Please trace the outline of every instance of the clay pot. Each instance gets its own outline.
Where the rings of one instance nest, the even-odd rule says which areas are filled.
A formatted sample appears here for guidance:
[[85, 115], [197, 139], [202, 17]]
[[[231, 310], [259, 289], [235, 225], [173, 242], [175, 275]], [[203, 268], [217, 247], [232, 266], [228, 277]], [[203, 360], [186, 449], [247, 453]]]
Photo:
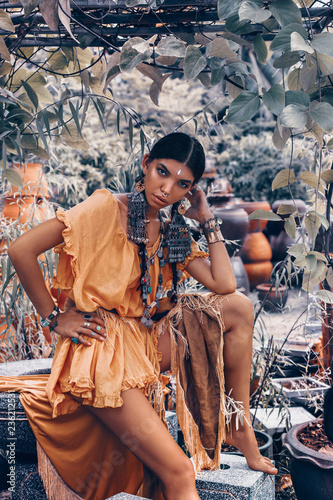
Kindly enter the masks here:
[[264, 282], [269, 282], [273, 267], [271, 262], [268, 260], [262, 261], [249, 263], [245, 263], [244, 266], [246, 270], [249, 279], [250, 285], [251, 290], [255, 289], [257, 285], [258, 285]]
[[[235, 203], [239, 208], [243, 208], [247, 213], [249, 215], [256, 210], [260, 209], [263, 210], [271, 211], [270, 204], [266, 201], [260, 201], [246, 202], [240, 199], [236, 199]], [[267, 220], [260, 220], [257, 219], [249, 221], [249, 233], [257, 232], [261, 232], [265, 228], [267, 224]]]
[[244, 263], [249, 263], [263, 261], [270, 261], [272, 257], [272, 251], [269, 243], [267, 239], [262, 232], [256, 232], [254, 233], [250, 233], [246, 239], [242, 248], [240, 252], [240, 255]]
[[234, 205], [218, 206], [213, 205], [211, 208], [213, 215], [222, 219], [221, 230], [223, 235], [226, 240], [230, 240], [232, 241], [225, 245], [230, 256], [237, 254], [242, 247], [248, 233], [249, 223], [247, 214], [245, 210]]
[[243, 293], [248, 294], [250, 290], [250, 288], [248, 276], [242, 260], [239, 256], [235, 256], [230, 259], [233, 271], [236, 279], [237, 285], [237, 290], [242, 292]]
[[[328, 454], [316, 451], [302, 444], [298, 439], [298, 435], [310, 422], [306, 422], [293, 426], [287, 433], [284, 440], [284, 445], [291, 454], [291, 458], [289, 467], [292, 480], [296, 495], [298, 500], [327, 500], [333, 498], [333, 456]], [[317, 421], [311, 421], [312, 424]]]
[[258, 297], [261, 302], [263, 302], [263, 308], [268, 311], [280, 311], [285, 306], [287, 299], [288, 295], [288, 291], [287, 287], [283, 285], [279, 285], [278, 290], [274, 285], [271, 290], [271, 283], [263, 283], [256, 286], [256, 290], [258, 293]]
[[3, 216], [10, 221], [18, 220], [22, 224], [26, 223], [26, 222], [35, 220], [40, 222], [44, 221], [47, 217], [46, 213], [46, 209], [44, 205], [42, 200], [38, 200], [33, 196], [25, 196], [21, 197], [9, 196], [5, 198], [5, 203], [2, 212]]
[[50, 198], [49, 191], [45, 176], [42, 170], [42, 165], [38, 163], [30, 163], [22, 164], [14, 163], [13, 166], [15, 170], [19, 173], [23, 180], [23, 188], [19, 188], [15, 186], [10, 185], [4, 196], [16, 197], [29, 196], [33, 196], [37, 198]]

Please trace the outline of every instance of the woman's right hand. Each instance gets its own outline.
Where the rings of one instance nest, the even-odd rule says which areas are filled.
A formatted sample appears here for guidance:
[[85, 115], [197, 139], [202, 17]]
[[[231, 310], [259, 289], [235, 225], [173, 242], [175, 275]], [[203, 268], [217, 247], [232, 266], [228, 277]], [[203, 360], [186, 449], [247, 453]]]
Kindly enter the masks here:
[[78, 343], [88, 346], [92, 345], [90, 339], [96, 339], [100, 341], [105, 341], [107, 336], [105, 328], [104, 322], [100, 317], [93, 313], [88, 313], [80, 311], [75, 307], [72, 307], [57, 317], [58, 321], [57, 325], [54, 329], [55, 332], [60, 335], [72, 339], [77, 339]]

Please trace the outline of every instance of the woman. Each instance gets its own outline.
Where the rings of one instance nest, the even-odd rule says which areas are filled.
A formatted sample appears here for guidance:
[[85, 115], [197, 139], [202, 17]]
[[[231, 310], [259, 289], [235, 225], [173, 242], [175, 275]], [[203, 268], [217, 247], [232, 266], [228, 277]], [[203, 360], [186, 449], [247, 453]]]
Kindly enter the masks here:
[[[197, 183], [204, 171], [205, 163], [203, 148], [196, 139], [181, 133], [173, 133], [159, 140], [142, 160], [142, 174], [133, 193], [113, 195], [107, 190], [99, 190], [85, 201], [67, 212], [59, 209], [56, 217], [24, 234], [11, 245], [9, 254], [24, 288], [43, 320], [42, 324], [51, 328], [59, 336], [50, 376], [47, 380], [42, 410], [40, 397], [26, 403], [27, 414], [40, 445], [39, 452], [40, 471], [48, 492], [52, 496], [52, 486], [48, 477], [54, 473], [46, 454], [68, 486], [86, 499], [101, 499], [123, 490], [135, 494], [142, 479], [141, 463], [159, 478], [165, 500], [198, 499], [193, 464], [174, 441], [162, 421], [163, 403], [160, 373], [172, 368], [178, 377], [177, 412], [189, 448], [195, 453], [198, 468], [218, 466], [221, 439], [238, 447], [244, 454], [250, 467], [272, 474], [277, 472], [270, 461], [260, 455], [250, 422], [249, 389], [252, 349], [253, 310], [249, 300], [237, 292], [235, 279], [219, 228]], [[96, 443], [87, 450], [78, 453], [68, 466], [68, 450], [57, 434], [76, 416], [89, 419], [90, 429], [102, 426], [106, 443]], [[66, 291], [70, 300], [66, 312], [58, 311], [45, 285], [37, 260], [38, 255], [53, 247], [60, 255], [55, 286]], [[225, 394], [230, 395], [241, 410], [231, 415], [231, 421], [225, 434], [224, 420], [228, 413], [223, 395], [217, 401], [218, 416], [212, 431], [210, 412], [213, 401], [201, 392], [200, 382], [210, 372], [218, 389], [223, 390], [222, 334], [224, 329]], [[177, 296], [177, 284], [190, 275], [215, 294], [208, 296]], [[191, 238], [182, 214], [202, 224], [208, 243], [209, 255], [200, 251]], [[217, 331], [213, 344], [197, 349], [203, 335], [199, 335], [204, 313], [208, 318], [206, 333]], [[108, 448], [108, 459], [98, 463], [90, 457], [92, 452], [103, 445]], [[157, 489], [147, 480], [141, 494], [157, 497]], [[206, 350], [217, 366], [203, 366], [202, 355]], [[161, 210], [172, 205], [171, 221], [164, 220]], [[67, 474], [70, 467], [75, 471], [75, 481]], [[59, 447], [64, 449], [63, 461], [65, 467], [61, 465]], [[115, 449], [122, 451], [117, 460], [112, 454]], [[86, 479], [93, 463], [95, 474]], [[191, 366], [186, 355], [186, 346], [190, 350]], [[162, 298], [162, 293], [168, 289], [169, 299]], [[69, 435], [72, 440], [76, 429], [73, 425]], [[184, 207], [184, 198], [190, 201], [190, 208]], [[208, 375], [207, 392], [212, 387]], [[35, 412], [29, 416], [30, 407], [36, 407]], [[199, 377], [199, 384], [192, 383]]]

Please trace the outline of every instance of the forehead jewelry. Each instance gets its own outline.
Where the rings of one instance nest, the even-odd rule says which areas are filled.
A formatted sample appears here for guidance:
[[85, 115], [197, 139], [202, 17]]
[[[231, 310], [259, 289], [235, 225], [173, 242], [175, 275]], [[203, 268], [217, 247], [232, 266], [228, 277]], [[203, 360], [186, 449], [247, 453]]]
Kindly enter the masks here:
[[178, 177], [181, 173], [182, 169], [179, 169], [177, 173], [177, 175]]

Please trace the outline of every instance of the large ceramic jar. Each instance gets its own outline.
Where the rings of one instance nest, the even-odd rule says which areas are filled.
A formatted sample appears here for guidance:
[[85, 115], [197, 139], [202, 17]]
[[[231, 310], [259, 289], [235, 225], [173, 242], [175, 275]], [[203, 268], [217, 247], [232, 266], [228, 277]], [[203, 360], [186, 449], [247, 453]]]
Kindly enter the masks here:
[[214, 216], [218, 217], [222, 220], [221, 229], [223, 236], [228, 242], [226, 246], [229, 256], [236, 255], [242, 247], [248, 234], [249, 224], [247, 212], [244, 209], [233, 204], [228, 204], [224, 206], [217, 206], [215, 205], [211, 206], [211, 210]]
[[[271, 261], [272, 255], [272, 251], [269, 243], [262, 231], [263, 231], [268, 221], [255, 219], [250, 221], [249, 226], [249, 231], [239, 255], [242, 259], [250, 282], [251, 289], [254, 289], [259, 284], [270, 281], [270, 277], [273, 267]], [[241, 200], [236, 200], [236, 206], [245, 210], [249, 216], [255, 210], [260, 209], [270, 211], [270, 207], [269, 203], [265, 201], [259, 202], [245, 202]]]

